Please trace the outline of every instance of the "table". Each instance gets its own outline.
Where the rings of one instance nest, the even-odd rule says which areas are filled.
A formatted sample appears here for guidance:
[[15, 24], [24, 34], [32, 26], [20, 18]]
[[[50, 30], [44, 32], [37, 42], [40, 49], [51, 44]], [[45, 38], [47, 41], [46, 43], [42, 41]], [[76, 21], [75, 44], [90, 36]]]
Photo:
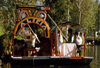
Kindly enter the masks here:
[[76, 56], [76, 44], [74, 43], [60, 43], [59, 47], [58, 51], [59, 49], [59, 54], [62, 56]]

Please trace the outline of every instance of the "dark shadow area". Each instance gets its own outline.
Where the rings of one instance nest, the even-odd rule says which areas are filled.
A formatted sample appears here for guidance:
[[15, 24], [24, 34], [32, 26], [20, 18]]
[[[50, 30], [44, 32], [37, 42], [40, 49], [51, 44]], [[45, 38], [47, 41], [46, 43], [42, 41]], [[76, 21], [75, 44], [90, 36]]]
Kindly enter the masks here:
[[5, 36], [4, 35], [0, 36], [0, 59], [3, 54], [4, 52], [3, 40]]

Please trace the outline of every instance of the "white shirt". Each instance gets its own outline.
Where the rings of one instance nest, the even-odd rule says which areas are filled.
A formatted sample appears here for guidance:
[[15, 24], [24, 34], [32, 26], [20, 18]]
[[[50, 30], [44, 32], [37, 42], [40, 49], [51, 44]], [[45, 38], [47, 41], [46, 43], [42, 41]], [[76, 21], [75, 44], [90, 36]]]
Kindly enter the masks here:
[[73, 34], [71, 41], [72, 44], [74, 41], [74, 36]]
[[77, 45], [81, 45], [82, 43], [82, 39], [79, 35], [76, 39], [76, 43]]
[[35, 44], [37, 35], [35, 34], [36, 35], [32, 36], [33, 40], [32, 41], [32, 47], [35, 47]]

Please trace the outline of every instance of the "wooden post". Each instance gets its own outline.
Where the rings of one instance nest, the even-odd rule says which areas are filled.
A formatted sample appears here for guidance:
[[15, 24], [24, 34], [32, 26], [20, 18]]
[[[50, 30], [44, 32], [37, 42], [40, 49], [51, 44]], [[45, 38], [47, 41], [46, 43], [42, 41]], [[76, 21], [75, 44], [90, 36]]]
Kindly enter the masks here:
[[55, 53], [57, 57], [57, 41], [56, 34], [56, 30], [54, 33], [54, 37], [55, 43], [54, 41], [55, 47]]
[[51, 49], [50, 52], [52, 57], [53, 53], [52, 55], [53, 52], [52, 49], [53, 51], [53, 38], [52, 33], [50, 37], [51, 41]]
[[84, 32], [84, 57], [86, 54], [86, 32]]

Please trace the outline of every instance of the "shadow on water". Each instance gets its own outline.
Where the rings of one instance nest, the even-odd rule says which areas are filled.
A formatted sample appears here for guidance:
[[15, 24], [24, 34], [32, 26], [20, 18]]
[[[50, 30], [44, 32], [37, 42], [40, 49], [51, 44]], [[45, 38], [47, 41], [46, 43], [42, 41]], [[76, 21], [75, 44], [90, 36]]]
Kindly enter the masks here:
[[[87, 55], [91, 55], [89, 56], [93, 55], [94, 56], [94, 60], [89, 64], [91, 65], [55, 65], [57, 66], [53, 65], [12, 65], [9, 63], [5, 63], [1, 66], [0, 67], [1, 68], [100, 68], [100, 46], [94, 46], [94, 48], [91, 49], [90, 47], [90, 53]], [[92, 49], [95, 51], [91, 53]]]

